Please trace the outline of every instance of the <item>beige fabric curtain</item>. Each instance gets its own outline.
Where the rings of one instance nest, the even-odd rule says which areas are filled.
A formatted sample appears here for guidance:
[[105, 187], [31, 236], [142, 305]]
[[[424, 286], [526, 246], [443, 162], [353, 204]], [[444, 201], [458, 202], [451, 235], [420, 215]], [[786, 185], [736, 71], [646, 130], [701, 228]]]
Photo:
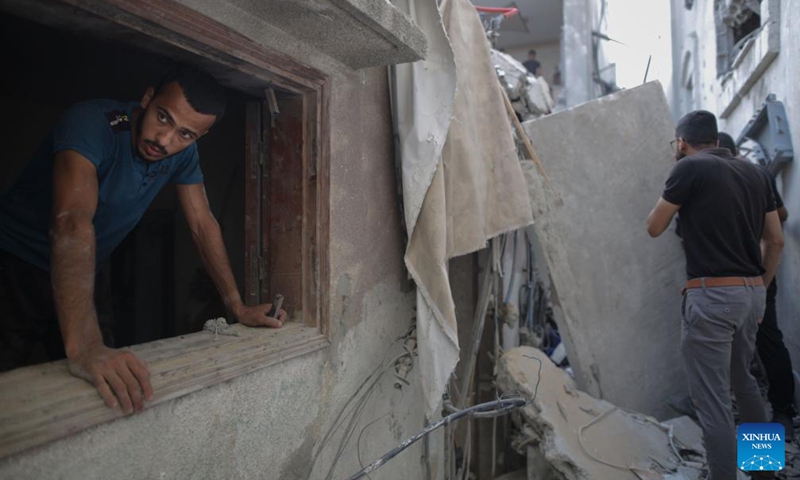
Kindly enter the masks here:
[[[404, 260], [418, 288], [418, 341], [423, 391], [428, 415], [433, 416], [441, 403], [442, 394], [458, 360], [459, 351], [456, 319], [447, 266], [448, 259], [482, 249], [491, 237], [532, 224], [532, 217], [527, 188], [515, 148], [499, 85], [490, 56], [490, 48], [476, 10], [468, 0], [444, 0], [438, 13], [433, 0], [409, 1], [409, 12], [428, 36], [429, 54], [425, 61], [398, 67], [398, 106], [403, 172], [403, 186], [409, 242]], [[442, 21], [434, 26], [432, 18]]]

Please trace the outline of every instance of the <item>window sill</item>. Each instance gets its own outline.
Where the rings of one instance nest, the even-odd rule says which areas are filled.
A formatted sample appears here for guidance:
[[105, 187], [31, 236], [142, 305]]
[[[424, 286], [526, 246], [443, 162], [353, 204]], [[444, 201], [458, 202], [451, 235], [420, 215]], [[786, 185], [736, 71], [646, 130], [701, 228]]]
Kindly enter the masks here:
[[779, 23], [777, 19], [770, 19], [758, 34], [744, 48], [734, 61], [732, 70], [719, 80], [720, 93], [719, 99], [722, 109], [721, 118], [725, 118], [732, 114], [743, 98], [764, 73], [777, 56], [780, 50], [780, 40]]
[[[330, 343], [317, 329], [297, 323], [289, 323], [280, 329], [255, 329], [236, 324], [231, 327], [239, 336], [216, 336], [209, 332], [200, 332], [131, 347], [149, 365], [155, 397], [146, 408], [169, 401], [202, 389], [281, 362], [325, 348]], [[4, 407], [0, 413], [0, 458], [77, 433], [87, 428], [125, 416], [120, 410], [107, 408], [93, 386], [69, 374], [65, 360], [23, 368], [0, 374], [0, 402]]]

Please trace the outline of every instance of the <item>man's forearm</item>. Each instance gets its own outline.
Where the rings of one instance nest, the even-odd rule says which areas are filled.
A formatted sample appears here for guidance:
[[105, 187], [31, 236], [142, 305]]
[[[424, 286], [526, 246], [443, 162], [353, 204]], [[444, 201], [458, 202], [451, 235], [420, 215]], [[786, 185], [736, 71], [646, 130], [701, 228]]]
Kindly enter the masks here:
[[99, 327], [93, 298], [95, 277], [95, 234], [91, 221], [81, 221], [65, 216], [54, 221], [51, 234], [51, 278], [56, 311], [62, 333], [66, 353], [69, 358], [77, 357], [87, 346], [102, 344], [102, 337]]
[[765, 286], [769, 286], [774, 278], [779, 264], [780, 255], [782, 250], [782, 245], [766, 241], [762, 241], [761, 244], [762, 260], [765, 271], [763, 275]]
[[215, 219], [211, 218], [204, 227], [192, 234], [206, 269], [217, 288], [228, 310], [235, 313], [239, 307], [244, 306], [234, 278], [229, 258], [227, 253], [219, 226]]

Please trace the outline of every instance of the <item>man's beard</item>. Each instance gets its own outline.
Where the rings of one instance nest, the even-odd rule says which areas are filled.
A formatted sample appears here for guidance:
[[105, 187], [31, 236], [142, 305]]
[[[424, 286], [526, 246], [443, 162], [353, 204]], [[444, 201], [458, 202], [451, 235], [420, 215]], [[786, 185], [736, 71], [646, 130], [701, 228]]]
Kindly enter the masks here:
[[162, 155], [166, 156], [167, 152], [164, 148], [156, 142], [149, 141], [141, 138], [142, 132], [142, 128], [144, 116], [144, 111], [138, 116], [136, 122], [136, 132], [137, 136], [136, 147], [137, 152], [140, 157], [145, 158], [147, 153], [139, 148], [139, 141], [140, 140], [158, 150]]

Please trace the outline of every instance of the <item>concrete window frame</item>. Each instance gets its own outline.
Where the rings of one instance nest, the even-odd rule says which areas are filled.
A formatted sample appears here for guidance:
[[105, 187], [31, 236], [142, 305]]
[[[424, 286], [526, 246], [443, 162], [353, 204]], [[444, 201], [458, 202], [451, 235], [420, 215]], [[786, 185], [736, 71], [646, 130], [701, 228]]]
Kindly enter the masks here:
[[[72, 28], [81, 23], [90, 30], [127, 31], [131, 42], [141, 41], [145, 48], [167, 49], [182, 61], [189, 59], [222, 72], [225, 85], [258, 95], [269, 89], [279, 92], [278, 101], [290, 120], [285, 132], [300, 140], [290, 149], [302, 179], [301, 196], [302, 230], [298, 252], [302, 273], [295, 281], [301, 284], [300, 321], [287, 323], [282, 329], [255, 329], [238, 325], [232, 325], [233, 336], [201, 332], [160, 340], [130, 347], [149, 364], [156, 397], [148, 408], [261, 369], [328, 347], [329, 223], [330, 188], [329, 161], [329, 78], [321, 72], [256, 43], [213, 20], [172, 0], [48, 0], [31, 4], [23, 0], [16, 3], [28, 16], [51, 26]], [[69, 374], [65, 360], [17, 369], [0, 374], [0, 400], [5, 408], [0, 413], [0, 459], [125, 416], [119, 410], [107, 408], [92, 385]], [[269, 288], [249, 280], [245, 284], [246, 298], [251, 300], [269, 292]], [[258, 142], [248, 142], [247, 157], [270, 157]], [[248, 121], [256, 114], [252, 106], [248, 106]], [[257, 242], [258, 248], [268, 248], [264, 242]], [[246, 199], [246, 210], [253, 204]]]
[[700, 104], [700, 83], [698, 79], [700, 69], [698, 63], [698, 37], [696, 32], [691, 32], [686, 38], [683, 43], [683, 47], [681, 55], [681, 65], [679, 75], [679, 87], [682, 89], [679, 98], [681, 99], [680, 110], [682, 114], [687, 113], [695, 108], [695, 106]]
[[721, 77], [717, 79], [718, 100], [720, 108], [720, 118], [726, 118], [731, 115], [744, 97], [760, 78], [776, 58], [780, 51], [780, 0], [763, 0], [761, 4], [761, 29], [743, 45], [741, 52], [734, 58], [730, 71]]

